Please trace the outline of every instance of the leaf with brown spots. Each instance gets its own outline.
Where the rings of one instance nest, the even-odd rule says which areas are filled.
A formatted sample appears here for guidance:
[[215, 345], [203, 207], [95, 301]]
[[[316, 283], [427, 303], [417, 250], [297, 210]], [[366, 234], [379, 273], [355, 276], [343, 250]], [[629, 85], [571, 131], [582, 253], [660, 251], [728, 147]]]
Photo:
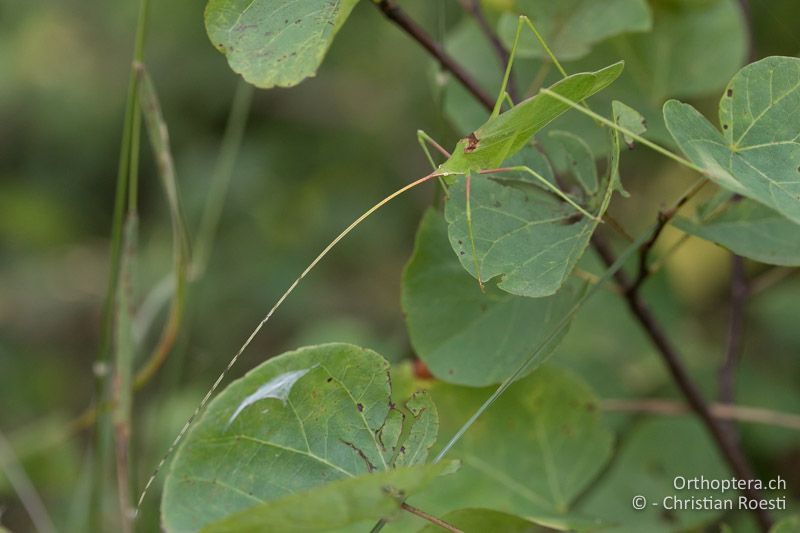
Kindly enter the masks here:
[[[437, 409], [425, 392], [416, 394], [407, 402], [411, 416], [405, 416], [392, 404], [388, 362], [377, 353], [347, 344], [328, 344], [304, 348], [270, 359], [230, 385], [213, 401], [179, 448], [167, 477], [162, 505], [164, 525], [168, 531], [194, 531], [234, 513], [318, 488], [334, 481], [350, 480], [377, 472], [393, 471], [395, 465], [410, 466], [424, 463], [438, 433]], [[269, 504], [270, 512], [276, 512], [274, 505]]]
[[248, 82], [261, 88], [288, 87], [296, 85], [307, 78], [315, 75], [339, 29], [346, 20], [358, 0], [294, 0], [290, 2], [279, 0], [209, 0], [205, 12], [206, 31], [213, 45], [227, 57], [230, 67]]

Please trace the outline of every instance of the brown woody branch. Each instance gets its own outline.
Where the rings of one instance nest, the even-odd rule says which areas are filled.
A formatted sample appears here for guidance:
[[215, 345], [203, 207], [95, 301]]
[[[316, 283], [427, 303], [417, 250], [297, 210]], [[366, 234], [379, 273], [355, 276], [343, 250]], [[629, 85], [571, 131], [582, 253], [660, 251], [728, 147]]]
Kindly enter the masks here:
[[[510, 54], [503, 44], [498, 35], [490, 25], [485, 16], [479, 0], [460, 0], [462, 9], [473, 17], [479, 28], [491, 45], [498, 59], [501, 69], [505, 69], [510, 58]], [[512, 101], [518, 102], [516, 88], [513, 77], [513, 73], [510, 73], [507, 87], [507, 91]]]
[[374, 5], [391, 21], [399, 27], [434, 57], [444, 69], [450, 72], [479, 102], [490, 110], [494, 107], [494, 100], [481, 88], [470, 74], [451, 56], [420, 26], [412, 19], [392, 0], [374, 0]]
[[[734, 435], [718, 419], [714, 417], [697, 384], [693, 381], [683, 363], [680, 355], [651, 311], [624, 271], [620, 270], [614, 276], [617, 283], [623, 291], [625, 300], [630, 310], [661, 355], [676, 384], [686, 398], [689, 405], [701, 420], [736, 477], [742, 479], [754, 479], [754, 474]], [[616, 259], [608, 244], [596, 233], [592, 239], [594, 248], [605, 264], [610, 267]], [[768, 532], [773, 522], [767, 510], [756, 509], [754, 512], [762, 529]], [[750, 499], [761, 500], [760, 492], [748, 486], [742, 493]]]

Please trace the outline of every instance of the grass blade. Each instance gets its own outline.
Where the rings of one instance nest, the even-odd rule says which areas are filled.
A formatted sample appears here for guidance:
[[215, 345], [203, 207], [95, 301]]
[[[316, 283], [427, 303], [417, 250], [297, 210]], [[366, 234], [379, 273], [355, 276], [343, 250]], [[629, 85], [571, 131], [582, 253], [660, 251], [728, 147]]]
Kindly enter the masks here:
[[54, 524], [48, 513], [40, 495], [20, 463], [11, 445], [1, 431], [0, 433], [0, 468], [11, 487], [16, 493], [20, 501], [30, 517], [35, 529], [41, 533], [55, 533], [56, 529]]
[[220, 151], [210, 182], [209, 191], [197, 234], [190, 274], [192, 279], [199, 279], [205, 272], [211, 253], [211, 249], [214, 241], [237, 158], [241, 147], [254, 90], [252, 85], [240, 80], [237, 86], [224, 134]]
[[178, 189], [174, 162], [171, 152], [168, 133], [154, 85], [142, 64], [136, 64], [141, 106], [152, 149], [157, 163], [158, 171], [170, 213], [173, 247], [173, 277], [174, 289], [169, 313], [158, 342], [148, 359], [137, 374], [133, 386], [138, 388], [151, 379], [165, 361], [175, 344], [183, 315], [190, 256], [189, 240]]

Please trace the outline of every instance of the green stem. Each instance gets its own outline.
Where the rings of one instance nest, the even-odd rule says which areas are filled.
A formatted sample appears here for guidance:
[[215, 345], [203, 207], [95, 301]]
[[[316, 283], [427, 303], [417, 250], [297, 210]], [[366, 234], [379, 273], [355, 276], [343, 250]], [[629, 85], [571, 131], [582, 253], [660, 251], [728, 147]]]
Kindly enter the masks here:
[[[109, 278], [103, 308], [103, 315], [97, 363], [98, 375], [95, 388], [96, 401], [101, 404], [110, 398], [110, 385], [108, 373], [114, 324], [114, 313], [119, 282], [125, 213], [136, 201], [137, 184], [131, 184], [131, 170], [138, 172], [140, 125], [138, 116], [137, 79], [135, 65], [142, 61], [145, 41], [148, 7], [148, 0], [139, 0], [139, 10], [134, 43], [133, 60], [130, 72], [116, 181], [116, 188], [112, 221]], [[112, 425], [109, 416], [98, 416], [96, 423], [96, 454], [90, 507], [87, 511], [91, 517], [91, 525], [94, 530], [105, 529], [103, 521], [110, 454], [111, 433]], [[133, 199], [129, 196], [133, 191]]]
[[536, 38], [547, 54], [552, 62], [564, 78], [568, 76], [565, 70], [550, 48], [533, 23], [527, 16], [521, 16], [521, 20], [523, 20], [533, 32]]

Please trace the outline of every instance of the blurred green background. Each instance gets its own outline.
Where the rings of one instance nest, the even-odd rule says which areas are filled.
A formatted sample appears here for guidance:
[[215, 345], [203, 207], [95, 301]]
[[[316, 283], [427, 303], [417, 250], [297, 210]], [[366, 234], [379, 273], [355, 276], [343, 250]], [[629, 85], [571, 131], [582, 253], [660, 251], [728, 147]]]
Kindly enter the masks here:
[[[136, 15], [136, 2], [0, 0], [0, 428], [44, 499], [56, 524], [79, 531], [84, 527], [89, 433], [66, 437], [69, 421], [91, 402], [103, 299], [107, 280], [110, 225], [121, 128]], [[134, 458], [141, 485], [207, 388], [270, 306], [324, 245], [368, 206], [428, 170], [414, 133], [422, 128], [449, 146], [461, 133], [448, 124], [435, 67], [425, 53], [364, 1], [337, 38], [318, 76], [293, 89], [257, 90], [207, 275], [190, 287], [186, 316], [178, 346], [157, 378], [136, 396]], [[288, 348], [325, 341], [350, 341], [376, 350], [394, 361], [412, 356], [399, 303], [400, 279], [422, 211], [435, 199], [430, 187], [417, 190], [391, 205], [349, 237], [301, 286], [242, 358], [235, 375]], [[203, 25], [203, 2], [152, 2], [145, 59], [162, 100], [190, 228], [196, 229], [237, 81], [223, 57], [208, 42]], [[711, 393], [726, 327], [729, 255], [715, 246], [692, 239], [648, 288], [648, 296]], [[674, 395], [659, 359], [615, 297], [609, 293], [587, 307], [553, 361], [576, 369], [603, 397]], [[795, 324], [800, 313], [800, 279], [791, 278], [757, 296], [748, 310], [747, 349], [739, 389], [741, 403], [800, 412], [800, 334]], [[141, 178], [141, 254], [137, 284], [143, 296], [169, 272], [171, 248], [169, 218], [148, 146], [143, 146]], [[638, 149], [625, 162], [626, 184], [635, 198], [614, 208], [617, 217], [636, 228], [653, 220], [658, 207], [686, 187], [683, 173]], [[800, 5], [792, 0], [752, 1], [756, 56], [798, 54]], [[800, 443], [796, 433], [745, 426], [747, 450], [764, 473], [783, 473], [797, 497], [800, 487]], [[456, 1], [405, 0], [401, 4], [439, 40], [463, 17]], [[29, 531], [32, 525], [4, 476], [0, 473], [0, 522], [13, 531]], [[156, 527], [156, 495], [147, 504], [142, 530]], [[695, 102], [707, 111], [713, 110], [719, 91]], [[749, 264], [753, 276], [765, 268]]]

